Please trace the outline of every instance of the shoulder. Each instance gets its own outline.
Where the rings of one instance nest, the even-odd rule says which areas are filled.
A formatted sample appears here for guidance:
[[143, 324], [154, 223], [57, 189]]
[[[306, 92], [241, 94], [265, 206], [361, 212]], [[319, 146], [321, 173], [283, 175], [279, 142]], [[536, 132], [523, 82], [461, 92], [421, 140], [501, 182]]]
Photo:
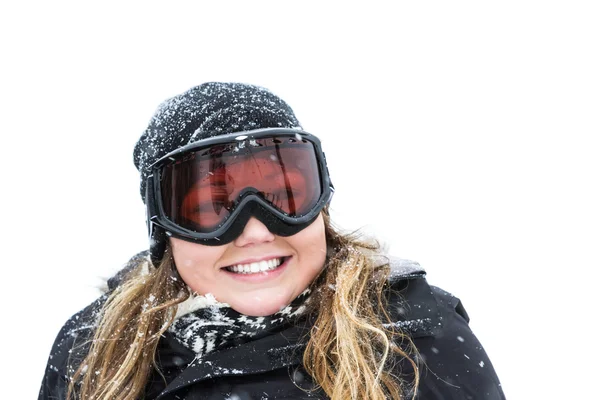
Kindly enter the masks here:
[[104, 293], [89, 305], [68, 319], [58, 333], [51, 349], [38, 399], [60, 399], [64, 397], [70, 376], [72, 376], [88, 353], [94, 333], [100, 318], [104, 305], [111, 293], [129, 277], [131, 273], [141, 264], [145, 265], [147, 269], [142, 269], [139, 273], [146, 273], [150, 265], [148, 251], [142, 251], [130, 258], [114, 276], [107, 280], [106, 285], [103, 289]]
[[135, 268], [142, 264], [149, 262], [149, 252], [146, 250], [136, 254], [128, 260], [116, 274], [107, 280], [106, 285], [102, 289], [103, 294], [93, 302], [83, 309], [68, 319], [59, 332], [53, 346], [50, 358], [55, 359], [54, 355], [61, 355], [65, 349], [71, 350], [75, 343], [79, 343], [91, 337], [105, 302], [109, 296], [117, 287], [123, 283]]
[[420, 317], [438, 320], [437, 326], [443, 326], [443, 317], [449, 314], [456, 314], [464, 319], [468, 323], [469, 317], [460, 299], [449, 292], [428, 283], [425, 270], [418, 262], [386, 255], [385, 259], [390, 269], [388, 280], [390, 291], [390, 305], [396, 308], [394, 314], [398, 314], [397, 305], [404, 305], [404, 309], [397, 316], [401, 318]]
[[106, 300], [108, 295], [104, 294], [97, 299], [92, 303], [68, 319], [58, 333], [50, 352], [40, 391], [39, 399], [62, 398], [65, 394], [69, 379], [77, 369], [87, 353], [103, 305]]
[[107, 298], [108, 294], [104, 294], [92, 303], [68, 319], [59, 332], [55, 340], [50, 357], [55, 360], [64, 358], [65, 352], [74, 357], [72, 348], [89, 341], [93, 335], [96, 326], [103, 306]]
[[69, 379], [75, 372], [88, 353], [95, 330], [100, 318], [104, 305], [112, 291], [120, 285], [139, 264], [147, 260], [147, 251], [134, 255], [128, 262], [123, 265], [122, 269], [106, 282], [105, 292], [92, 303], [68, 319], [58, 333], [51, 349], [39, 394], [39, 399], [60, 399], [64, 398]]
[[414, 261], [390, 256], [386, 256], [382, 258], [389, 267], [387, 298], [389, 316], [393, 327], [414, 337], [431, 336], [438, 334], [443, 327], [443, 317], [438, 298], [435, 294], [434, 287], [430, 286], [426, 279], [426, 271], [420, 264]]
[[[76, 343], [80, 344], [82, 341], [87, 340], [92, 336], [104, 305], [111, 293], [125, 281], [136, 268], [141, 264], [146, 264], [149, 260], [148, 251], [142, 251], [132, 256], [115, 275], [108, 279], [104, 288], [102, 288], [103, 294], [93, 302], [67, 320], [58, 334], [52, 349], [54, 353], [60, 353], [64, 349], [70, 348]], [[147, 273], [147, 269], [139, 273]]]
[[460, 299], [444, 289], [431, 285], [427, 282], [425, 270], [413, 261], [390, 258], [390, 293], [388, 305], [389, 313], [394, 326], [410, 336], [419, 353], [419, 357], [423, 362], [419, 392], [423, 398], [439, 399], [456, 398], [481, 398], [498, 400], [505, 399], [498, 377], [481, 343], [469, 327], [469, 316]]

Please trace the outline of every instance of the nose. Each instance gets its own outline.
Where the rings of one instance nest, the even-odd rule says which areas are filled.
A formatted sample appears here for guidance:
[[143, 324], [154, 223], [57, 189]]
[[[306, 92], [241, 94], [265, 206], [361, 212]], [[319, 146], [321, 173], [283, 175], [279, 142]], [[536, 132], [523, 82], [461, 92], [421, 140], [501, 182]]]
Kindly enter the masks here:
[[254, 217], [251, 217], [248, 221], [242, 233], [234, 240], [234, 244], [239, 247], [246, 247], [262, 243], [267, 243], [273, 241], [275, 237], [263, 223]]

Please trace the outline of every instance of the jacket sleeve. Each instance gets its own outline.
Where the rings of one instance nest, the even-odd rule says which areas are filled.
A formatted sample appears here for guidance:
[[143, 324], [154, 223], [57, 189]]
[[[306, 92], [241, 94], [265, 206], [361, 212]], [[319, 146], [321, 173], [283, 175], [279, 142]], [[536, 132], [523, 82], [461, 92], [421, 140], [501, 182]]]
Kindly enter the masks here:
[[491, 400], [506, 400], [496, 372], [482, 345], [468, 325], [469, 317], [460, 300], [449, 293], [436, 287], [431, 287], [431, 292], [436, 300], [440, 313], [442, 329], [438, 330], [434, 336], [416, 338], [414, 341], [425, 364], [421, 369], [421, 378], [418, 390], [418, 399], [427, 400], [435, 399], [454, 400], [478, 400], [482, 399]]

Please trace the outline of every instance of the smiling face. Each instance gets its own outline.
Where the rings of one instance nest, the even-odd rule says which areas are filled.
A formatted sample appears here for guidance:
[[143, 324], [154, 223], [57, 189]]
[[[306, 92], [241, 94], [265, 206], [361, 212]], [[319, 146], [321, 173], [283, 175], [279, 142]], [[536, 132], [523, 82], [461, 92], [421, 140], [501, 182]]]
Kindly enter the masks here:
[[277, 236], [270, 232], [264, 224], [254, 217], [249, 220], [240, 236], [230, 243], [220, 246], [207, 246], [174, 238], [170, 238], [173, 255], [177, 269], [182, 278], [193, 291], [201, 295], [211, 293], [220, 302], [228, 303], [234, 310], [249, 316], [264, 316], [273, 314], [288, 304], [307, 288], [324, 266], [326, 255], [325, 227], [323, 217], [320, 215], [313, 223], [298, 233], [288, 237]]

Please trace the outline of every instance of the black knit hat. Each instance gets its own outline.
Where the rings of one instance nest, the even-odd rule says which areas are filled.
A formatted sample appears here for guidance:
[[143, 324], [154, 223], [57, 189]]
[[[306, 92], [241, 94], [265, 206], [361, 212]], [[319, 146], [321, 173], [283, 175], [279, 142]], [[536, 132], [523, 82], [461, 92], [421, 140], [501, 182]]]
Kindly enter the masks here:
[[141, 175], [140, 190], [142, 198], [145, 202], [147, 178], [152, 164], [165, 155], [183, 146], [205, 138], [224, 134], [263, 128], [302, 128], [289, 105], [266, 89], [258, 86], [236, 83], [209, 82], [192, 88], [181, 94], [168, 99], [160, 105], [134, 148], [134, 162]]

